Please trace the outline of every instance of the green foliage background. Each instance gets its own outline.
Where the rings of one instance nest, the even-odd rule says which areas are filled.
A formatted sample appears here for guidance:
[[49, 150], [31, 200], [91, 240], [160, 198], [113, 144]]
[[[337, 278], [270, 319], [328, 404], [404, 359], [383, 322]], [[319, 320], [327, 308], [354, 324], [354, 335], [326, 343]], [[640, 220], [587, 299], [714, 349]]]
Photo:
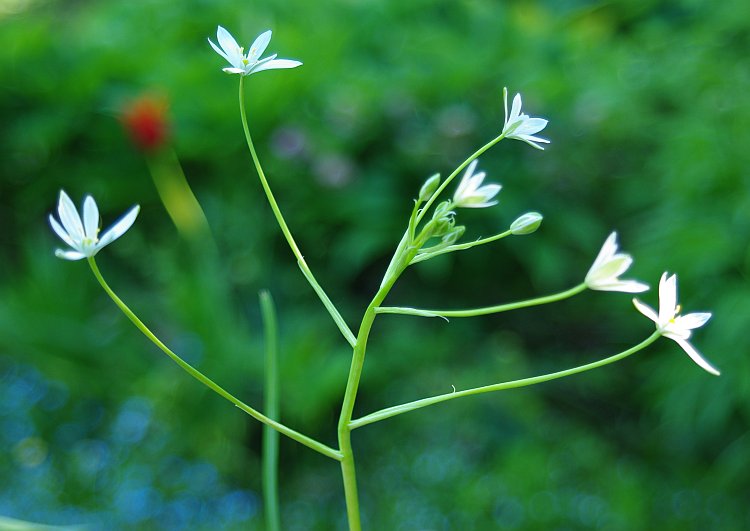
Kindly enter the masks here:
[[[607, 369], [533, 388], [455, 401], [373, 425], [354, 432], [366, 529], [748, 529], [750, 383], [747, 330], [750, 211], [749, 21], [740, 2], [426, 1], [106, 1], [1, 0], [0, 5], [0, 368], [0, 514], [39, 522], [130, 529], [261, 529], [259, 460], [261, 427], [187, 377], [140, 335], [102, 293], [84, 264], [61, 262], [51, 254], [58, 242], [45, 221], [62, 187], [78, 202], [87, 192], [97, 197], [105, 225], [135, 202], [143, 208], [134, 229], [100, 255], [99, 264], [114, 288], [167, 343], [249, 404], [261, 405], [262, 347], [257, 291], [268, 287], [279, 306], [282, 336], [282, 415], [290, 426], [335, 445], [335, 426], [351, 354], [295, 265], [266, 205], [243, 143], [236, 102], [237, 78], [221, 73], [222, 61], [205, 42], [220, 23], [246, 44], [265, 28], [274, 29], [271, 51], [304, 61], [303, 68], [248, 77], [249, 120], [262, 160], [306, 259], [352, 327], [374, 293], [423, 180], [437, 170], [445, 175], [502, 127], [502, 86], [523, 94], [526, 112], [550, 119], [545, 153], [507, 140], [481, 158], [482, 168], [503, 187], [498, 208], [466, 213], [467, 239], [496, 232], [528, 209], [543, 212], [546, 220], [538, 233], [420, 264], [408, 273], [388, 300], [397, 305], [464, 307], [505, 302], [565, 289], [580, 281], [610, 230], [618, 230], [623, 248], [637, 258], [631, 274], [656, 286], [661, 271], [678, 272], [686, 311], [712, 310], [715, 318], [695, 336], [695, 345], [724, 372], [714, 379], [696, 367], [673, 342], [663, 340], [636, 356]], [[384, 315], [373, 332], [357, 408], [359, 414], [428, 395], [566, 368], [623, 350], [652, 332], [625, 295], [588, 292], [562, 304], [471, 320], [439, 321]], [[132, 147], [117, 121], [122, 105], [146, 91], [169, 97], [173, 146], [212, 225], [221, 260], [197, 256], [178, 235], [159, 201], [142, 155]], [[343, 497], [337, 465], [282, 439], [281, 493], [284, 529], [344, 529]]]

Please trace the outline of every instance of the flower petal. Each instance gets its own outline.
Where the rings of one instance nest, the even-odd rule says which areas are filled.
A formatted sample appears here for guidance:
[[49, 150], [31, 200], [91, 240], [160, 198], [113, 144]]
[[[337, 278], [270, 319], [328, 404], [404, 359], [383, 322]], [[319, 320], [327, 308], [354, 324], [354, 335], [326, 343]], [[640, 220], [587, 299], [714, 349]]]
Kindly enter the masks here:
[[633, 261], [629, 255], [625, 254], [616, 254], [603, 263], [599, 264], [599, 266], [591, 271], [591, 281], [598, 281], [617, 280], [617, 277], [627, 271]]
[[210, 40], [210, 38], [207, 40], [214, 50], [215, 51], [227, 61], [231, 63], [233, 63], [232, 62], [225, 52], [222, 50]]
[[636, 298], [634, 298], [633, 303], [638, 311], [658, 325], [658, 316], [653, 309]]
[[73, 202], [65, 192], [61, 190], [58, 205], [58, 213], [63, 226], [71, 239], [75, 242], [79, 242], [83, 239], [84, 233], [81, 219]]
[[[544, 150], [544, 147], [536, 143], [537, 142], [549, 143], [549, 141], [545, 139], [534, 137], [529, 137], [523, 136], [525, 137], [518, 137], [517, 139], [522, 141], [535, 148], [539, 150]], [[509, 138], [517, 138], [513, 136], [509, 136]]]
[[285, 69], [294, 68], [299, 66], [303, 64], [302, 62], [294, 60], [284, 59], [274, 59], [259, 65], [251, 71], [253, 73], [273, 69]]
[[507, 126], [509, 120], [508, 105], [508, 93], [507, 86], [503, 88], [504, 111], [504, 126]]
[[67, 233], [61, 225], [56, 221], [52, 215], [49, 215], [49, 221], [51, 226], [57, 235], [68, 245], [72, 247], [76, 247], [76, 245], [70, 238]]
[[608, 281], [600, 282], [590, 286], [590, 288], [599, 291], [615, 291], [629, 293], [638, 293], [646, 291], [649, 289], [649, 285], [633, 280], [627, 280], [611, 279]]
[[511, 125], [518, 120], [522, 106], [522, 102], [520, 93], [517, 93], [514, 97], [510, 114], [508, 118], [508, 124]]
[[118, 222], [105, 232], [97, 245], [97, 251], [118, 238], [130, 228], [134, 222], [139, 212], [140, 207], [136, 205], [118, 221]]
[[668, 272], [664, 272], [660, 280], [659, 289], [659, 322], [663, 325], [673, 319], [676, 313], [677, 299], [676, 275], [668, 276]]
[[707, 361], [701, 355], [688, 341], [680, 339], [674, 339], [683, 349], [690, 357], [695, 363], [708, 372], [717, 376], [721, 373]]
[[222, 49], [226, 52], [232, 52], [240, 48], [239, 44], [237, 42], [231, 34], [226, 29], [221, 26], [217, 26], [217, 40]]
[[250, 64], [255, 63], [265, 50], [270, 42], [272, 34], [272, 30], [267, 30], [267, 31], [258, 36], [250, 47], [250, 48], [247, 54], [247, 59]]
[[59, 258], [73, 261], [82, 259], [87, 256], [78, 251], [70, 250], [65, 250], [57, 249], [55, 252], [55, 256]]
[[217, 32], [217, 40], [220, 46], [225, 53], [225, 56], [234, 67], [240, 67], [242, 64], [243, 55], [240, 46], [230, 33], [224, 28], [218, 25]]
[[710, 313], [693, 313], [682, 316], [678, 316], [675, 320], [675, 325], [685, 329], [690, 330], [701, 327], [711, 318], [712, 314]]
[[83, 208], [83, 221], [85, 236], [92, 241], [96, 241], [99, 229], [99, 212], [95, 201], [90, 195], [85, 197]]
[[514, 134], [521, 135], [532, 135], [544, 129], [548, 123], [548, 120], [540, 118], [527, 118], [514, 132]]

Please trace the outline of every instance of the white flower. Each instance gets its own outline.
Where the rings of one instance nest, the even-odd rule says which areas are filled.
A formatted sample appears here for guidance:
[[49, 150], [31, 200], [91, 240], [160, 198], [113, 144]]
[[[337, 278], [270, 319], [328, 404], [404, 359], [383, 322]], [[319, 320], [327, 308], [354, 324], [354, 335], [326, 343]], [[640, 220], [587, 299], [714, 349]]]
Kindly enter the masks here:
[[685, 315], [679, 315], [681, 308], [677, 303], [677, 281], [676, 274], [668, 277], [666, 271], [661, 278], [659, 286], [659, 309], [658, 316], [654, 310], [637, 299], [632, 300], [638, 311], [656, 323], [657, 330], [662, 336], [672, 339], [679, 344], [695, 363], [708, 372], [719, 376], [720, 372], [704, 359], [701, 355], [688, 341], [691, 335], [691, 331], [704, 325], [711, 318], [711, 313], [692, 313]]
[[616, 240], [617, 235], [614, 231], [607, 239], [585, 278], [585, 283], [588, 289], [606, 291], [618, 291], [632, 293], [642, 292], [649, 289], [649, 285], [633, 280], [619, 280], [619, 276], [625, 273], [634, 260], [630, 255], [623, 253], [618, 253], [618, 248]]
[[83, 220], [79, 214], [74, 204], [65, 192], [61, 190], [58, 205], [59, 223], [51, 214], [48, 219], [55, 233], [74, 250], [64, 250], [58, 249], [54, 252], [57, 257], [69, 260], [79, 260], [83, 258], [93, 257], [98, 251], [124, 234], [132, 225], [139, 211], [139, 206], [136, 206], [129, 211], [113, 226], [99, 238], [98, 234], [100, 230], [99, 224], [100, 220], [97, 206], [91, 195], [85, 198], [83, 206]]
[[210, 44], [215, 51], [229, 62], [233, 66], [222, 69], [226, 72], [235, 74], [247, 75], [270, 69], [283, 69], [294, 68], [301, 65], [300, 61], [284, 59], [276, 59], [276, 54], [259, 60], [260, 55], [265, 51], [271, 39], [272, 31], [268, 30], [256, 38], [245, 56], [244, 51], [228, 31], [222, 27], [218, 25], [217, 34], [218, 47], [208, 38]]
[[517, 139], [525, 142], [533, 147], [543, 150], [544, 148], [537, 143], [549, 143], [548, 139], [532, 136], [541, 131], [546, 127], [548, 120], [540, 118], [532, 118], [525, 114], [521, 114], [521, 109], [522, 103], [520, 94], [516, 94], [514, 98], [510, 114], [508, 116], [507, 94], [508, 96], [507, 88], [503, 88], [505, 116], [505, 121], [502, 133], [507, 138]]
[[478, 162], [475, 158], [468, 166], [454, 195], [453, 200], [455, 206], [463, 208], [479, 208], [488, 207], [498, 203], [495, 201], [491, 201], [501, 189], [501, 185], [491, 184], [481, 186], [485, 176], [484, 171], [474, 175], [474, 171]]

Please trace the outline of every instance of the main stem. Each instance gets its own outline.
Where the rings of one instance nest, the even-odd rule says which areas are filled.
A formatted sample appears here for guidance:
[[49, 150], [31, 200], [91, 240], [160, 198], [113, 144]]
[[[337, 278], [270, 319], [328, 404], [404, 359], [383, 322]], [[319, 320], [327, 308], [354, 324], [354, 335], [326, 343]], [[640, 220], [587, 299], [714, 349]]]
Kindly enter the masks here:
[[352, 360], [338, 425], [338, 435], [339, 447], [342, 457], [341, 466], [348, 520], [350, 531], [361, 531], [355, 464], [351, 439], [351, 432], [353, 428], [351, 424], [356, 397], [363, 369], [368, 338], [376, 316], [375, 310], [383, 301], [401, 273], [416, 251], [400, 257], [397, 249], [396, 264], [394, 272], [390, 277], [386, 275], [386, 281], [380, 288], [368, 306], [362, 319], [353, 352]]

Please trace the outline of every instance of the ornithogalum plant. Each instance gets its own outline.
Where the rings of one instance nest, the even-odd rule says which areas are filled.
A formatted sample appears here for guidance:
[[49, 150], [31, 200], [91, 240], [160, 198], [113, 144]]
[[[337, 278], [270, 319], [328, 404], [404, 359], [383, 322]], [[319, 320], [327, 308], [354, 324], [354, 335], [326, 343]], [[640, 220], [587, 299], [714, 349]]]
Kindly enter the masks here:
[[[473, 395], [528, 386], [580, 373], [619, 361], [645, 348], [662, 336], [676, 341], [696, 364], [711, 374], [720, 374], [688, 341], [693, 330], [708, 322], [710, 313], [680, 314], [676, 292], [676, 276], [663, 275], [659, 284], [659, 313], [634, 298], [637, 310], [656, 323], [656, 330], [644, 340], [628, 349], [597, 361], [557, 372], [506, 382], [491, 382], [481, 387], [453, 391], [382, 409], [358, 418], [354, 417], [355, 402], [363, 371], [369, 335], [376, 317], [385, 313], [429, 317], [458, 318], [491, 314], [561, 301], [587, 290], [639, 293], [649, 289], [643, 282], [621, 278], [633, 263], [630, 255], [619, 251], [616, 232], [610, 234], [581, 283], [564, 291], [527, 300], [471, 309], [432, 309], [385, 306], [385, 299], [406, 269], [413, 265], [445, 254], [468, 249], [507, 237], [531, 234], [541, 226], [542, 215], [534, 211], [521, 215], [507, 229], [489, 237], [461, 243], [465, 227], [458, 222], [462, 208], [488, 208], [498, 204], [499, 184], [485, 184], [485, 173], [478, 170], [478, 157], [504, 139], [516, 139], [540, 150], [549, 140], [535, 136], [547, 126], [547, 120], [522, 114], [522, 98], [516, 93], [509, 113], [507, 90], [503, 90], [505, 120], [499, 134], [467, 157], [443, 181], [438, 173], [427, 179], [416, 195], [413, 208], [378, 289], [364, 312], [356, 332], [352, 331], [313, 274], [299, 249], [274, 196], [252, 141], [245, 108], [244, 85], [246, 76], [266, 70], [295, 68], [303, 63], [294, 60], [276, 59], [276, 54], [260, 59], [270, 41], [271, 30], [261, 34], [245, 53], [228, 31], [219, 26], [217, 33], [218, 46], [209, 41], [214, 50], [230, 64], [223, 71], [239, 75], [239, 111], [247, 145], [264, 192], [281, 230], [303, 274], [352, 349], [351, 365], [338, 421], [336, 447], [330, 447], [275, 420], [276, 412], [265, 414], [241, 401], [186, 362], [163, 343], [109, 287], [96, 264], [95, 255], [105, 246], [124, 234], [132, 225], [138, 213], [137, 206], [99, 238], [99, 214], [95, 201], [89, 196], [84, 199], [82, 217], [64, 191], [59, 194], [58, 219], [50, 215], [51, 227], [70, 249], [55, 251], [58, 257], [70, 260], [86, 259], [99, 283], [125, 315], [156, 345], [193, 377], [266, 426], [339, 463], [341, 469], [348, 522], [351, 530], [361, 529], [354, 453], [351, 441], [352, 432], [357, 428], [438, 403]], [[451, 196], [445, 191], [461, 173], [461, 179]], [[273, 515], [267, 515], [272, 529], [279, 526]], [[268, 512], [277, 510], [273, 502], [266, 505]], [[263, 308], [272, 308], [266, 297]]]

